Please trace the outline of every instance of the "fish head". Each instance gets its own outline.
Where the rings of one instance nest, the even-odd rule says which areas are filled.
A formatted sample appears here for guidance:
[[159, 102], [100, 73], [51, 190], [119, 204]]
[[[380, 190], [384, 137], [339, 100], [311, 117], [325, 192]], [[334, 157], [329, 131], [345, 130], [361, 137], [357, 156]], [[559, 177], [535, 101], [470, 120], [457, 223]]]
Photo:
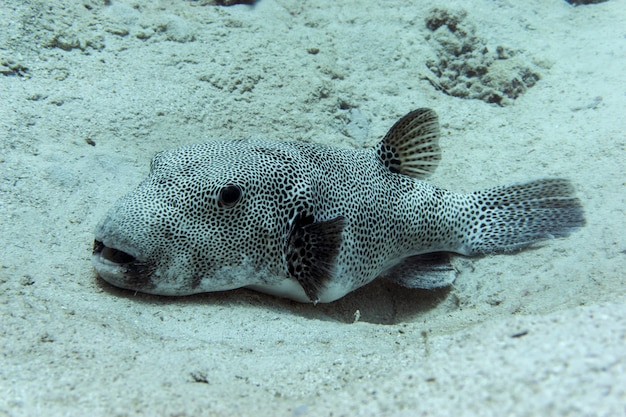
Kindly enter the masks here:
[[215, 141], [157, 153], [153, 158], [149, 175], [136, 189], [117, 201], [96, 228], [92, 263], [99, 276], [117, 287], [160, 295], [183, 295], [232, 289], [255, 284], [285, 269], [285, 244], [292, 219], [309, 204], [310, 187], [299, 163], [295, 163], [296, 155], [271, 143], [249, 140], [245, 141]]

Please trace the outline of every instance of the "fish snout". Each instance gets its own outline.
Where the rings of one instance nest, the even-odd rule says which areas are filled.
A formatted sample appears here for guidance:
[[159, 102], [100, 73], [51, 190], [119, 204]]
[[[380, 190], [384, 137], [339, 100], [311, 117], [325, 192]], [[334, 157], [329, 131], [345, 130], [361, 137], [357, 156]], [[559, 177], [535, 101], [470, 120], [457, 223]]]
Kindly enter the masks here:
[[115, 286], [126, 289], [147, 292], [156, 287], [151, 279], [151, 269], [148, 264], [139, 260], [131, 254], [115, 248], [106, 246], [102, 241], [95, 239], [93, 248], [92, 259], [92, 263], [98, 275], [107, 282]]

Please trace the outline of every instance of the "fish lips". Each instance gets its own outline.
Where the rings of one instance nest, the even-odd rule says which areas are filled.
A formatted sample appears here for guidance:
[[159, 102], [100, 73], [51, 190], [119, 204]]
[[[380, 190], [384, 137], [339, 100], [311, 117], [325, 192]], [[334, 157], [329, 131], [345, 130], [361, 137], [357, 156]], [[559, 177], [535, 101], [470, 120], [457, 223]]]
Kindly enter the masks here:
[[152, 269], [149, 264], [138, 259], [128, 253], [118, 249], [106, 246], [102, 241], [95, 239], [94, 243], [92, 257], [92, 264], [98, 275], [107, 282], [117, 287], [132, 290], [144, 292], [149, 292], [157, 287], [151, 280]]

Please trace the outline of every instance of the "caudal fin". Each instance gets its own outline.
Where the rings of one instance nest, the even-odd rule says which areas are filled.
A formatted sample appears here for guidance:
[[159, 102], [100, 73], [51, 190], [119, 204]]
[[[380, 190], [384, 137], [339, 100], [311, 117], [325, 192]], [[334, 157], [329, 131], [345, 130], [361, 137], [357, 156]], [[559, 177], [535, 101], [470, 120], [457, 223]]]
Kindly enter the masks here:
[[501, 186], [470, 194], [474, 203], [470, 213], [472, 220], [463, 236], [463, 247], [461, 252], [468, 255], [486, 253], [515, 251], [542, 240], [567, 236], [585, 224], [583, 209], [579, 200], [574, 194], [575, 190], [569, 181], [564, 179], [542, 179], [536, 181], [508, 186]]

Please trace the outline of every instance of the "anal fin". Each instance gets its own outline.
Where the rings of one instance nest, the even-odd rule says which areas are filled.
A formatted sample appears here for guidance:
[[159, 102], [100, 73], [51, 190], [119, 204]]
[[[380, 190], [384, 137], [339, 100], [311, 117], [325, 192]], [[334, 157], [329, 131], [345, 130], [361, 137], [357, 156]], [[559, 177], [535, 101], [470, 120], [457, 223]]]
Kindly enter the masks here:
[[451, 285], [456, 278], [457, 272], [450, 262], [450, 254], [447, 252], [438, 252], [412, 256], [404, 259], [400, 263], [384, 273], [384, 277], [404, 287], [411, 288], [428, 289], [432, 289], [444, 287]]
[[287, 244], [286, 251], [287, 268], [290, 275], [298, 281], [308, 298], [315, 304], [319, 299], [319, 292], [325, 282], [331, 278], [332, 271], [335, 266], [341, 243], [343, 239], [342, 234], [345, 224], [345, 218], [341, 216], [327, 221], [315, 222], [312, 216], [301, 213], [294, 221]]

